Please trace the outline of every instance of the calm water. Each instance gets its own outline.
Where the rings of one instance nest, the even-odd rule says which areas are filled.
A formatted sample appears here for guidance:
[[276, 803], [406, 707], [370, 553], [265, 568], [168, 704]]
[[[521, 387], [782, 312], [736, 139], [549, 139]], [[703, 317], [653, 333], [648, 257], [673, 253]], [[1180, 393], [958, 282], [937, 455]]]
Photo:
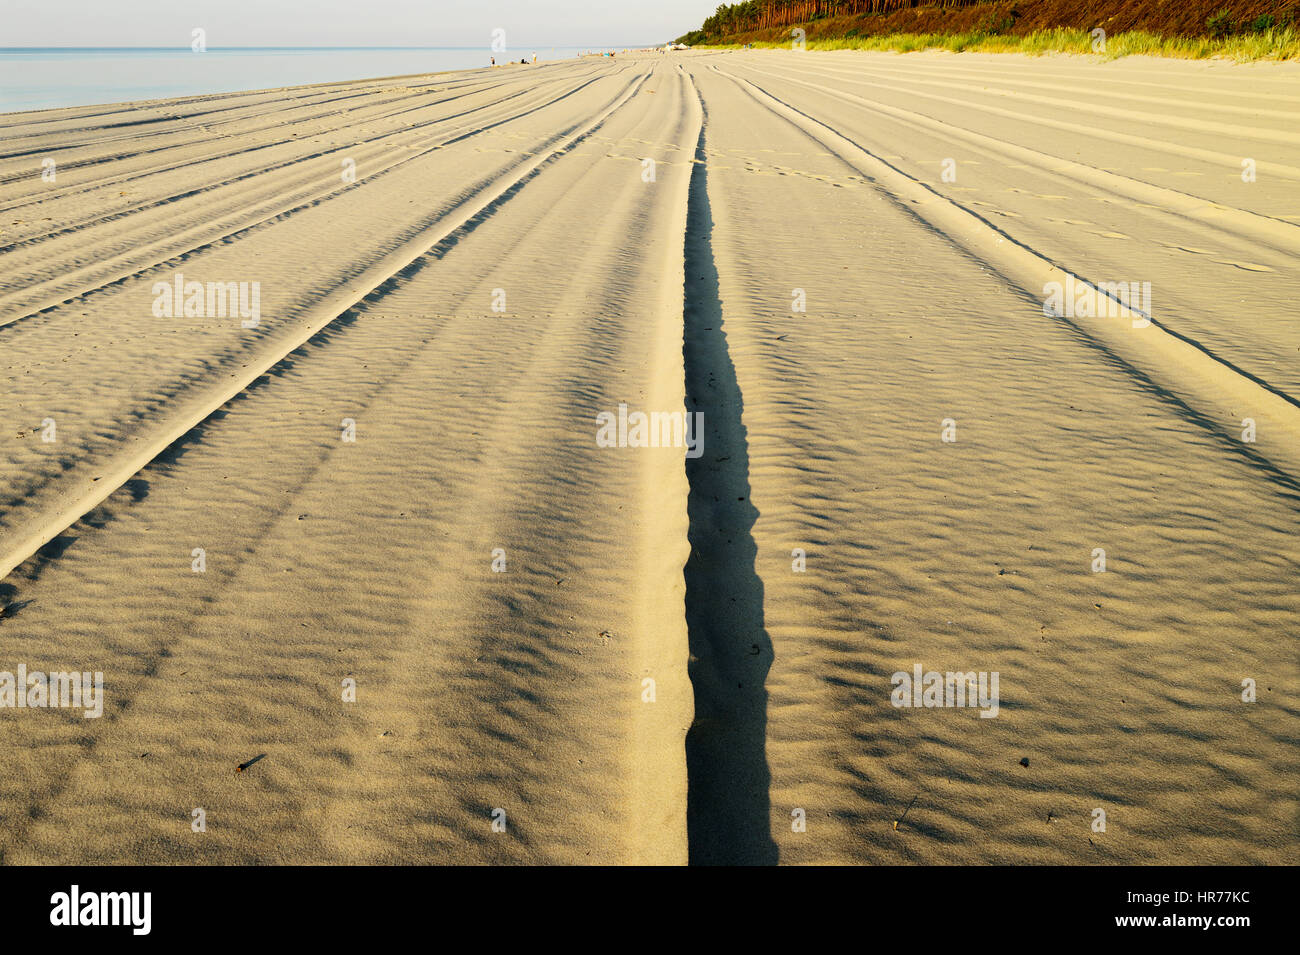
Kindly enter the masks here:
[[[0, 112], [126, 101], [471, 68], [487, 66], [492, 52], [486, 48], [255, 48], [211, 49], [199, 54], [188, 49], [134, 48], [0, 48]], [[537, 52], [539, 61], [573, 58], [579, 48], [509, 49], [503, 57], [518, 60]]]

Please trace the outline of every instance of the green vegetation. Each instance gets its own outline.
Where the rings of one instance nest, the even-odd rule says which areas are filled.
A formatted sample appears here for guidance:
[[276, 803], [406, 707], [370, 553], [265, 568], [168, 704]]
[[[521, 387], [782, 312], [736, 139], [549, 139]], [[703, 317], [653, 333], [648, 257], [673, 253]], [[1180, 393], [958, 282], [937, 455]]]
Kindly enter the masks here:
[[[952, 33], [898, 34], [812, 39], [806, 41], [807, 49], [824, 50], [853, 49], [904, 52], [928, 50], [948, 50], [954, 52], [1014, 52], [1033, 55], [1057, 53], [1091, 54], [1093, 41], [1089, 31], [1057, 28], [1016, 36], [974, 31]], [[1098, 55], [1109, 60], [1132, 55], [1146, 55], [1193, 59], [1220, 57], [1243, 60], [1300, 58], [1300, 34], [1289, 28], [1282, 30], [1268, 29], [1261, 33], [1243, 33], [1216, 39], [1188, 37], [1163, 37], [1140, 31], [1120, 33], [1107, 38], [1105, 52]], [[755, 41], [749, 45], [760, 48], [789, 49], [789, 41], [773, 42]], [[743, 44], [710, 44], [714, 48], [740, 48]]]
[[1232, 33], [1232, 25], [1230, 11], [1223, 9], [1207, 18], [1206, 25], [1211, 37], [1221, 39]]
[[[1300, 5], [1292, 0], [1183, 0], [1171, 6], [1158, 5], [1130, 14], [1123, 0], [989, 0], [848, 0], [744, 0], [722, 5], [696, 30], [679, 39], [692, 46], [789, 48], [792, 28], [804, 29], [807, 49], [860, 49], [904, 52], [933, 49], [957, 51], [1090, 54], [1112, 59], [1135, 54], [1187, 58], [1223, 57], [1240, 60], [1300, 58]], [[1100, 24], [1108, 30], [1103, 49], [1095, 49], [1091, 29]]]

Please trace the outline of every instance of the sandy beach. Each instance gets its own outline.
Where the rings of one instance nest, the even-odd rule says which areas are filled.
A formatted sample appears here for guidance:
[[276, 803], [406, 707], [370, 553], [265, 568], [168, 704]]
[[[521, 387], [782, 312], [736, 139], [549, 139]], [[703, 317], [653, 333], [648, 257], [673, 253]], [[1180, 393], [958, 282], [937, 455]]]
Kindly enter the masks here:
[[[0, 705], [0, 861], [7, 863], [702, 863], [1295, 864], [1300, 594], [1300, 64], [755, 50], [637, 55], [0, 115], [0, 670], [102, 672], [102, 710]], [[967, 706], [898, 699], [896, 674], [969, 673]], [[637, 447], [634, 416], [683, 415], [683, 434]], [[977, 675], [997, 675], [996, 702], [977, 706]]]

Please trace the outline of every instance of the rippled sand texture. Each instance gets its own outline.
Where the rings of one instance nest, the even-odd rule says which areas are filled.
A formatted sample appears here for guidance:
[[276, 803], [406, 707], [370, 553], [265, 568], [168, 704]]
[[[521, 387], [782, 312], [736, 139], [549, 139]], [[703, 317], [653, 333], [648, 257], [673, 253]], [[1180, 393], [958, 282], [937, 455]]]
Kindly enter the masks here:
[[[1283, 64], [757, 51], [603, 59], [0, 116], [0, 670], [102, 670], [106, 712], [0, 708], [0, 858], [9, 863], [397, 862], [1268, 863], [1297, 862], [1297, 635], [1300, 631], [1300, 324], [1295, 317], [1300, 221], [1300, 68]], [[598, 447], [596, 415], [630, 409], [704, 412], [704, 450]], [[892, 674], [924, 670], [999, 673], [1000, 710], [892, 706]], [[1150, 307], [1109, 317], [1044, 315], [1045, 284], [1067, 279], [1151, 283]], [[261, 316], [154, 314], [155, 284], [185, 281], [258, 283]]]

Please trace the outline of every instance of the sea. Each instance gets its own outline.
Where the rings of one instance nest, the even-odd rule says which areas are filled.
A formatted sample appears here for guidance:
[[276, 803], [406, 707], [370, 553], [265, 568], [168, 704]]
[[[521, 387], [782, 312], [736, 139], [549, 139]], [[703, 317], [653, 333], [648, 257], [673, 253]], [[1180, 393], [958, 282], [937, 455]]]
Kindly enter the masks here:
[[[115, 103], [160, 98], [487, 67], [493, 52], [486, 47], [263, 47], [209, 48], [201, 53], [185, 48], [0, 48], [0, 112]], [[625, 48], [619, 47], [559, 47], [512, 49], [495, 54], [498, 63], [537, 56], [539, 62], [573, 58], [584, 52]]]

